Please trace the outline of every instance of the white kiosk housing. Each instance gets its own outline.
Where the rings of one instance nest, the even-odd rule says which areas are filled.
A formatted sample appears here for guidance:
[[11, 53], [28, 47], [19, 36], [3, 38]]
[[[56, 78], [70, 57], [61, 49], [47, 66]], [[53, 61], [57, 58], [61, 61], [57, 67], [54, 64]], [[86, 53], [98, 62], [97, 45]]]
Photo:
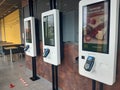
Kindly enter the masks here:
[[43, 46], [43, 58], [45, 62], [55, 65], [59, 65], [60, 63], [60, 58], [61, 60], [60, 55], [60, 32], [59, 27], [60, 29], [59, 24], [59, 10], [53, 9], [54, 10], [50, 10], [46, 12], [42, 13], [42, 30]]
[[26, 54], [32, 57], [35, 57], [36, 55], [36, 43], [35, 30], [35, 18], [33, 17], [29, 17], [24, 19], [24, 23], [25, 37], [25, 43], [26, 51], [25, 49]]
[[98, 81], [106, 84], [111, 85], [115, 82], [116, 78], [116, 68], [117, 54], [117, 50], [118, 32], [118, 25], [119, 7], [119, 0], [81, 0], [79, 4], [79, 73], [84, 76]]

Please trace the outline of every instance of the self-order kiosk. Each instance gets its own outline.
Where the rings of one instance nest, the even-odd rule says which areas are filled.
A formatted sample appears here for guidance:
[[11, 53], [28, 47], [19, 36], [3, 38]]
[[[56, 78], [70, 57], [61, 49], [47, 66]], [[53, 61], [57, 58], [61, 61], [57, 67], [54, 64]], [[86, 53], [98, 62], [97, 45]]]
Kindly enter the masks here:
[[119, 0], [81, 0], [79, 4], [79, 73], [84, 76], [98, 81], [106, 84], [111, 85], [115, 82], [116, 76], [116, 69], [117, 53], [118, 27], [119, 6]]
[[35, 57], [37, 53], [36, 50], [36, 38], [35, 34], [36, 36], [35, 31], [35, 18], [33, 17], [28, 17], [24, 19], [24, 23], [25, 37], [25, 49], [24, 49], [26, 54], [32, 57]]
[[42, 13], [42, 30], [43, 46], [43, 60], [48, 63], [53, 65], [57, 65], [56, 66], [60, 64], [60, 58], [61, 60], [60, 53], [60, 32], [59, 27], [60, 29], [59, 24], [59, 10], [53, 9], [54, 10], [50, 10], [46, 12]]

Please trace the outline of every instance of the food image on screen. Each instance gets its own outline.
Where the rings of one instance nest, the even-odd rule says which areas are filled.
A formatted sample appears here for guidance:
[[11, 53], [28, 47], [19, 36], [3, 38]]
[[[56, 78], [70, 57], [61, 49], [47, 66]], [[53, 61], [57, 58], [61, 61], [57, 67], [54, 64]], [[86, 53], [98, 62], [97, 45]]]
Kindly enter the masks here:
[[109, 2], [107, 1], [103, 1], [101, 2], [100, 2], [89, 5], [83, 7], [83, 22], [82, 26], [83, 34], [82, 33], [83, 37], [83, 40], [82, 49], [86, 51], [98, 52], [103, 53], [109, 53], [109, 49], [108, 51], [109, 45], [109, 20], [110, 22], [109, 17]]
[[44, 28], [44, 39], [45, 45], [55, 46], [53, 45], [55, 45], [54, 32], [54, 15], [52, 14], [53, 15], [44, 16], [43, 20]]
[[31, 30], [31, 21], [30, 20], [26, 22], [26, 26], [27, 26], [25, 30], [26, 30], [26, 42], [28, 43], [32, 43]]

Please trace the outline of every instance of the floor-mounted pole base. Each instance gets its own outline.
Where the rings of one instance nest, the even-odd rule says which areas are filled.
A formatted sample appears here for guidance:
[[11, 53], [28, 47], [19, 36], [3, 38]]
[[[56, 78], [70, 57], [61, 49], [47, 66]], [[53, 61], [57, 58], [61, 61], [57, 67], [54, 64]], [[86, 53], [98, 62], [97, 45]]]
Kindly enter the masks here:
[[36, 57], [32, 57], [32, 74], [33, 76], [29, 78], [33, 81], [37, 81], [35, 80], [41, 79], [37, 76], [36, 67]]
[[35, 81], [41, 78], [38, 77], [31, 77], [29, 78], [33, 81]]

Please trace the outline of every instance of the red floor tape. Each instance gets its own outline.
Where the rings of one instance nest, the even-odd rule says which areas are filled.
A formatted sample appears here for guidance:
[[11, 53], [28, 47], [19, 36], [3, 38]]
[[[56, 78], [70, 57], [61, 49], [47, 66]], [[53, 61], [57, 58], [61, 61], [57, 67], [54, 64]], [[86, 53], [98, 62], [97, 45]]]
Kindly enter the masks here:
[[10, 84], [9, 87], [10, 88], [14, 88], [16, 86], [14, 84]]
[[22, 78], [20, 78], [20, 81], [25, 85], [23, 86], [28, 86], [27, 82]]

